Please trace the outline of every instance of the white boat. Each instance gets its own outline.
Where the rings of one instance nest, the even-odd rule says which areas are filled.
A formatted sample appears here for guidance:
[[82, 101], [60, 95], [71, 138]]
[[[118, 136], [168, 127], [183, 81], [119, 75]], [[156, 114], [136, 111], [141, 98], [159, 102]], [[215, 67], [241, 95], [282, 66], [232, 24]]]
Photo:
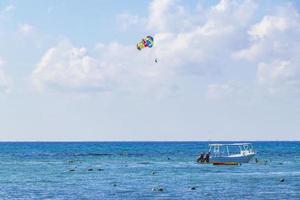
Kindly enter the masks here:
[[256, 154], [255, 150], [253, 148], [251, 143], [235, 143], [231, 144], [209, 144], [209, 152], [205, 154], [203, 153], [201, 154], [197, 160], [197, 162], [202, 163], [211, 163], [215, 165], [234, 165], [244, 163], [248, 163]]

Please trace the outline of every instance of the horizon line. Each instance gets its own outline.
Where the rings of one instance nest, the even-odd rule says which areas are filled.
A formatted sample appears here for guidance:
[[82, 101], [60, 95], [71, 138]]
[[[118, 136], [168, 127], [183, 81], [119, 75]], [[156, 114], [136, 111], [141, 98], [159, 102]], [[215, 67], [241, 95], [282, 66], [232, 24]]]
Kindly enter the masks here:
[[300, 139], [297, 139], [293, 140], [0, 140], [0, 143], [79, 143], [77, 142], [86, 143], [103, 143], [108, 142], [106, 143], [113, 142], [125, 143], [128, 142], [136, 143], [143, 142], [150, 142], [148, 143], [155, 142], [159, 143], [168, 142], [215, 142], [300, 142]]

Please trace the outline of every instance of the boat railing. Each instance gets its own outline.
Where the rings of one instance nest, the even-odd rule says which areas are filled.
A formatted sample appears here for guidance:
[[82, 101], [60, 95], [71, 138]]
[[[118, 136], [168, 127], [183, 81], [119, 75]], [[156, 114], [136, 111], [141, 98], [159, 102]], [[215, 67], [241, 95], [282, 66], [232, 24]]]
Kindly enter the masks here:
[[242, 151], [238, 151], [224, 152], [210, 152], [211, 156], [228, 156], [240, 154], [253, 153], [255, 153], [254, 150], [246, 150]]

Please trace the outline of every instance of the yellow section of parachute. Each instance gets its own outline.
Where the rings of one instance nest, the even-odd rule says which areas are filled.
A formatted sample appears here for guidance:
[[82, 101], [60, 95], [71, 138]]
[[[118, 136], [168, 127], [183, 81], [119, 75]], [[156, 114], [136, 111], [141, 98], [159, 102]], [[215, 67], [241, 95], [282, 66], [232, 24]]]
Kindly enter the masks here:
[[142, 50], [144, 48], [149, 47], [147, 48], [152, 48], [154, 43], [154, 40], [152, 36], [148, 36], [144, 38], [138, 43], [137, 44], [137, 48], [138, 50]]

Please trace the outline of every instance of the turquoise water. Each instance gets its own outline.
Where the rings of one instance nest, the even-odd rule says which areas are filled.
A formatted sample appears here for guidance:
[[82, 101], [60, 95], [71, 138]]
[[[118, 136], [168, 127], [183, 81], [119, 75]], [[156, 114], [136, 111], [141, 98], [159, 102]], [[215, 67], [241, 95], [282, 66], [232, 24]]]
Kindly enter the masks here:
[[[257, 157], [260, 162], [245, 164], [238, 166], [217, 166], [196, 164], [195, 160], [199, 152], [207, 150], [207, 142], [100, 142], [98, 143], [0, 143], [0, 199], [300, 199], [300, 142], [254, 142], [254, 146], [258, 153]], [[281, 178], [285, 180], [280, 182]]]

